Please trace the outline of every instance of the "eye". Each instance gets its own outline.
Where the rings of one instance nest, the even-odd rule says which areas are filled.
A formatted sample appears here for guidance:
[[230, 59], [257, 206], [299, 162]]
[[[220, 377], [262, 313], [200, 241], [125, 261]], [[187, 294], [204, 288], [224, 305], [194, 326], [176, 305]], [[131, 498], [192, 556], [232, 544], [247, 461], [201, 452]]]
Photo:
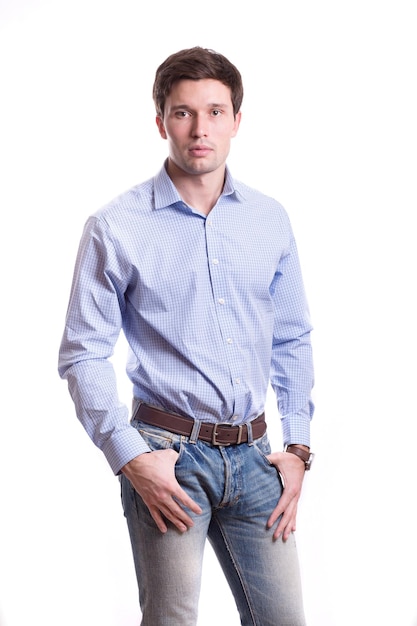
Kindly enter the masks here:
[[186, 118], [190, 116], [190, 114], [188, 111], [182, 110], [180, 111], [178, 111], [175, 113], [176, 117], [180, 118], [181, 119]]
[[223, 112], [219, 109], [216, 109], [212, 110], [212, 115], [215, 117], [220, 116], [222, 113]]

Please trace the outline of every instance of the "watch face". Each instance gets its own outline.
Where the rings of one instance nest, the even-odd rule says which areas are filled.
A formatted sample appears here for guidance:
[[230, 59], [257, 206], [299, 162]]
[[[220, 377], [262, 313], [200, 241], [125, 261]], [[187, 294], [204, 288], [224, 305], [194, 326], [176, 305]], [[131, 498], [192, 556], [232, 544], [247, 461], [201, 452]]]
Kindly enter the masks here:
[[312, 463], [314, 459], [314, 453], [310, 453], [309, 456], [308, 460], [306, 461], [305, 468], [306, 470], [310, 470]]

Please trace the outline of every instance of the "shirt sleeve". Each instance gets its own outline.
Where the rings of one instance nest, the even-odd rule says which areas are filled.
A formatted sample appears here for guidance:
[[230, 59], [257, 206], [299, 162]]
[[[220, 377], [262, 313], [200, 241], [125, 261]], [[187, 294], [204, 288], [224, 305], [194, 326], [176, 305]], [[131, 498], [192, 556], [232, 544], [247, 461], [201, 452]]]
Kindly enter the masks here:
[[120, 334], [125, 304], [124, 297], [128, 276], [123, 264], [123, 256], [119, 254], [104, 221], [92, 216], [87, 222], [81, 239], [75, 266], [64, 332], [60, 346], [58, 371], [61, 377], [67, 380], [70, 394], [74, 402], [77, 416], [95, 445], [102, 450], [116, 475], [129, 460], [150, 450], [137, 431], [130, 425], [128, 408], [119, 400], [114, 368], [109, 359], [113, 354], [115, 345]]
[[284, 445], [295, 443], [310, 446], [310, 423], [314, 410], [311, 393], [314, 382], [312, 352], [310, 335], [312, 328], [295, 239], [290, 227], [290, 242], [287, 253], [281, 258], [272, 288], [274, 305], [274, 327], [271, 366], [271, 384], [277, 397], [278, 409], [282, 419], [283, 439]]

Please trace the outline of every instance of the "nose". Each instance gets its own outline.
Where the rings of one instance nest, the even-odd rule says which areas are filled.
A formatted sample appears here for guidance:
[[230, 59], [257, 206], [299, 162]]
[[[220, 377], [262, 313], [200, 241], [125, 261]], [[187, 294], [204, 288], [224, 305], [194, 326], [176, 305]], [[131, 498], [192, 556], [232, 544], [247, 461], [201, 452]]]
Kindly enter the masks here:
[[202, 117], [200, 116], [196, 116], [194, 120], [194, 122], [192, 130], [193, 136], [197, 138], [201, 138], [207, 135], [207, 131]]

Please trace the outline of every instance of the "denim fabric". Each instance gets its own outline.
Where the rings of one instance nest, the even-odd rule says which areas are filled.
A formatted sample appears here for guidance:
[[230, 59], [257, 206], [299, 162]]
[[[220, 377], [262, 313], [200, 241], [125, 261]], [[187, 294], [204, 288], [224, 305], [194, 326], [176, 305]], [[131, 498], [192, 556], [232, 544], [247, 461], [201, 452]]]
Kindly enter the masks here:
[[[122, 500], [130, 535], [138, 583], [143, 626], [196, 626], [203, 557], [206, 538], [210, 541], [233, 593], [243, 626], [305, 626], [298, 559], [294, 535], [285, 542], [272, 539], [273, 530], [266, 529], [267, 519], [276, 505], [282, 490], [279, 474], [266, 458], [270, 451], [267, 434], [252, 443], [226, 447], [218, 447], [199, 441], [192, 444], [188, 438], [134, 420], [132, 424], [140, 433], [152, 450], [174, 448], [179, 454], [176, 466], [176, 476], [182, 487], [200, 506], [204, 513], [193, 516], [194, 526], [182, 534], [171, 525], [164, 535], [158, 530], [146, 506], [126, 478], [121, 476]], [[213, 622], [220, 623], [222, 608], [213, 601]], [[213, 581], [213, 599], [218, 581]]]

